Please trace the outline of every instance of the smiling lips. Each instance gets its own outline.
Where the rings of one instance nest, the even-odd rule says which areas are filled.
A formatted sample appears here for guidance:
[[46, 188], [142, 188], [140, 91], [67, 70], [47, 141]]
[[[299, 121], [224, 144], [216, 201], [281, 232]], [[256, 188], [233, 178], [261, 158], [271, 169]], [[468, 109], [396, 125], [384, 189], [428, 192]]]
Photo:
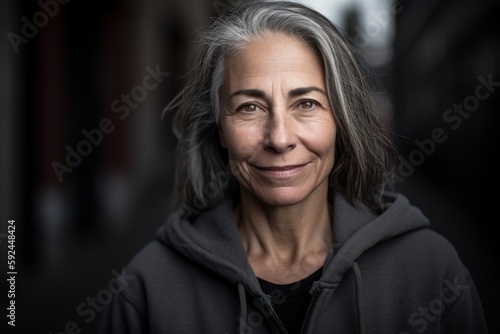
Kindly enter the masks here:
[[257, 170], [263, 175], [268, 177], [280, 179], [284, 179], [292, 177], [301, 172], [306, 164], [301, 165], [278, 166], [262, 167], [258, 166], [254, 166], [256, 170]]

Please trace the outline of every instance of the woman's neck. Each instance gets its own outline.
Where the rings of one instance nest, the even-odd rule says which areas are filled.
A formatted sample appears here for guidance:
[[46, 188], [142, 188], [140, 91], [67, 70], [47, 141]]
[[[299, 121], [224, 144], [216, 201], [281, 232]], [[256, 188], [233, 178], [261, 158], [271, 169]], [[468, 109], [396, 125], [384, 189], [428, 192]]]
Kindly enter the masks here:
[[267, 205], [245, 190], [241, 190], [241, 200], [235, 211], [235, 217], [239, 227], [240, 235], [251, 265], [258, 276], [262, 278], [269, 278], [276, 283], [285, 282], [274, 277], [276, 273], [272, 274], [270, 268], [275, 268], [277, 273], [294, 268], [300, 272], [296, 275], [298, 279], [305, 277], [319, 268], [323, 263], [333, 238], [332, 233], [331, 205], [328, 201], [328, 188], [326, 184], [319, 187], [302, 202], [292, 205], [279, 207]]

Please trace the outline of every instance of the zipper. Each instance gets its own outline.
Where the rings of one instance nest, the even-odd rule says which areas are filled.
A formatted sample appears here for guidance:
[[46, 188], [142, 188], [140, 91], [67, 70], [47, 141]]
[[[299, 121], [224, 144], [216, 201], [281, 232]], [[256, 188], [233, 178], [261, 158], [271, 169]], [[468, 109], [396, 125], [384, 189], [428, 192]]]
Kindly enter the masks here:
[[313, 294], [307, 310], [306, 313], [306, 317], [305, 315], [304, 321], [302, 325], [300, 333], [302, 334], [306, 334], [307, 329], [311, 318], [312, 316], [312, 311], [317, 300], [319, 295], [318, 291], [320, 290], [316, 289]]
[[269, 313], [271, 317], [274, 321], [278, 327], [282, 334], [288, 334], [288, 332], [279, 318], [270, 304], [266, 301], [263, 302], [264, 306]]

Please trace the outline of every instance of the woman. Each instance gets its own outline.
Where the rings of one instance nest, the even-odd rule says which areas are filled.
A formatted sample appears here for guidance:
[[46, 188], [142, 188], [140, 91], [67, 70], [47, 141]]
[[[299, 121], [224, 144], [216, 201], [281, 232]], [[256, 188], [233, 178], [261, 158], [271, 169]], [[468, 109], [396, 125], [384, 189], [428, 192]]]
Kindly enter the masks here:
[[443, 238], [429, 229], [426, 217], [400, 194], [384, 192], [383, 187], [390, 179], [395, 153], [389, 137], [370, 100], [368, 76], [345, 36], [324, 17], [303, 5], [285, 2], [243, 4], [224, 14], [203, 33], [193, 66], [178, 100], [174, 129], [178, 139], [177, 194], [178, 206], [158, 233], [158, 238], [142, 250], [124, 269], [128, 276], [135, 277], [103, 312], [102, 333], [478, 333], [487, 333], [481, 305], [473, 281], [451, 245]]

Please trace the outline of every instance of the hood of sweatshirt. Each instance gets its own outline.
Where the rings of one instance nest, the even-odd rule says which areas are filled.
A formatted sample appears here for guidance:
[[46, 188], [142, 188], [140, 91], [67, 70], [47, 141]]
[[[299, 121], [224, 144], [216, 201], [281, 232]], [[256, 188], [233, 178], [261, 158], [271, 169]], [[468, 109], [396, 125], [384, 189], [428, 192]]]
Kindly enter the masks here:
[[[340, 283], [345, 273], [352, 269], [355, 277], [356, 291], [356, 300], [359, 322], [359, 332], [363, 334], [361, 293], [362, 285], [356, 261], [364, 252], [379, 243], [394, 237], [429, 225], [429, 221], [418, 208], [412, 206], [403, 194], [386, 192], [383, 196], [383, 211], [378, 214], [350, 205], [339, 191], [333, 191], [333, 220], [334, 243], [327, 256], [320, 281], [315, 282], [312, 290], [326, 288], [333, 289]], [[168, 247], [176, 250], [192, 261], [213, 271], [238, 286], [240, 301], [241, 314], [246, 320], [246, 293], [254, 297], [262, 299], [263, 303], [269, 303], [269, 296], [264, 294], [247, 258], [233, 215], [234, 199], [227, 198], [214, 207], [189, 220], [184, 217], [179, 210], [173, 213], [166, 224], [158, 231], [157, 238]], [[239, 329], [244, 333], [244, 327]]]

